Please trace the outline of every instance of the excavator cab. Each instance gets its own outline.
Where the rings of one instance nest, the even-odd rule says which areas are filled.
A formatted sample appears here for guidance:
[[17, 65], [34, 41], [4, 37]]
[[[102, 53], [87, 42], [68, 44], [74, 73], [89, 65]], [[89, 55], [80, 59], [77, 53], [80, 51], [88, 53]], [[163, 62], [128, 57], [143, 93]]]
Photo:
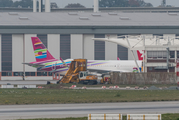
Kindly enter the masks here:
[[79, 74], [79, 79], [86, 79], [87, 75], [88, 77], [88, 72], [86, 71], [80, 71]]

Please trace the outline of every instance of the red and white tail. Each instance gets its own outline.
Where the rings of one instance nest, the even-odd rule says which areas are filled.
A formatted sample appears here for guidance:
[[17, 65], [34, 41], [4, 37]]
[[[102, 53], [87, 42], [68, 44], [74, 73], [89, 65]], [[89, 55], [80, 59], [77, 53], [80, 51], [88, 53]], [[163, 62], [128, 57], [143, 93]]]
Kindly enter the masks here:
[[32, 43], [34, 50], [36, 61], [37, 62], [45, 61], [48, 60], [55, 59], [49, 52], [47, 49], [38, 37], [31, 37]]
[[143, 60], [144, 55], [144, 51], [142, 50], [137, 50], [138, 60]]
[[117, 56], [117, 60], [120, 60], [119, 56], [118, 58]]

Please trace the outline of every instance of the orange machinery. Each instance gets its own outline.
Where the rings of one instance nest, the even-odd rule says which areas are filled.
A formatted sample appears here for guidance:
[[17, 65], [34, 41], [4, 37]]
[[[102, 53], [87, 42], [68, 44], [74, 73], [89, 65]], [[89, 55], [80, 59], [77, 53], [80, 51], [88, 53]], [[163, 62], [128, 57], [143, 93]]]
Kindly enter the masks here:
[[88, 75], [87, 66], [87, 59], [74, 59], [74, 61], [72, 61], [68, 70], [64, 77], [63, 77], [61, 81], [58, 82], [63, 83], [72, 83], [76, 82], [74, 83], [90, 84], [97, 84], [97, 75]]

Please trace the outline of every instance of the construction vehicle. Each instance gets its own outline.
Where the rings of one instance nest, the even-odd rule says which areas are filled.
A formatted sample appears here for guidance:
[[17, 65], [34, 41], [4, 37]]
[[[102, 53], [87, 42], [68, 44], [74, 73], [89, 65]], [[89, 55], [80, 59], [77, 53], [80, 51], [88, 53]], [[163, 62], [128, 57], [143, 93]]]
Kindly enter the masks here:
[[88, 75], [87, 66], [87, 60], [85, 59], [74, 59], [74, 61], [72, 61], [68, 70], [65, 75], [58, 83], [75, 83], [90, 84], [97, 84], [97, 75]]
[[102, 77], [102, 79], [100, 81], [101, 84], [111, 84], [111, 80], [109, 76], [106, 76]]

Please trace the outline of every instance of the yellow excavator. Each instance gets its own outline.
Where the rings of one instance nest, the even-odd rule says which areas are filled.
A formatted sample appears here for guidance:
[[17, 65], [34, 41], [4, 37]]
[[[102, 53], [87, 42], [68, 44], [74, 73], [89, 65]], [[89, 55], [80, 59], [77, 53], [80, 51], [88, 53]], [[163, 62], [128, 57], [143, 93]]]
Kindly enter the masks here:
[[74, 59], [71, 63], [69, 68], [67, 72], [63, 78], [57, 83], [74, 83], [89, 84], [97, 84], [97, 75], [89, 75], [87, 69], [87, 59]]

